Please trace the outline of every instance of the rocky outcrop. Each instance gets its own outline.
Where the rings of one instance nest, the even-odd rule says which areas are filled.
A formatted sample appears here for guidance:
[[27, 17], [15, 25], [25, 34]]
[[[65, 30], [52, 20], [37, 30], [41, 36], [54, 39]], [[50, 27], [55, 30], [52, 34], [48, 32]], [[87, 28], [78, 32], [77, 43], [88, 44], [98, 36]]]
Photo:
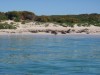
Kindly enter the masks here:
[[89, 29], [85, 28], [86, 29], [79, 30], [75, 33], [85, 33], [89, 34]]

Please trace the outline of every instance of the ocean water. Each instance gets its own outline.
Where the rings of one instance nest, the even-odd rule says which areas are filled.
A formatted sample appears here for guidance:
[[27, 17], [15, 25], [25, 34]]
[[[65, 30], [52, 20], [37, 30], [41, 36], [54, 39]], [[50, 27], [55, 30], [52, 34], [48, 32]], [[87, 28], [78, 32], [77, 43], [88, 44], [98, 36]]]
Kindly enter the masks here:
[[53, 35], [0, 35], [0, 75], [100, 75], [100, 35], [55, 35], [57, 36]]

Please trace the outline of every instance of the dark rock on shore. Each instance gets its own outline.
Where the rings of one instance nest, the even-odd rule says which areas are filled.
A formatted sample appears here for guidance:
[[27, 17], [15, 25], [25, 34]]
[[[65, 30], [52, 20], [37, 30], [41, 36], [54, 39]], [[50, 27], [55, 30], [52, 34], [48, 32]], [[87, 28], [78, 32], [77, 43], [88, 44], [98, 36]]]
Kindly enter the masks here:
[[66, 34], [66, 31], [61, 31], [61, 34]]
[[38, 31], [33, 30], [35, 31], [30, 31], [28, 32], [34, 33], [38, 33]]
[[65, 32], [70, 33], [71, 33], [71, 29], [69, 29]]
[[88, 34], [89, 34], [89, 29], [85, 28], [87, 29], [83, 29], [76, 32], [78, 33], [82, 33], [84, 32]]
[[58, 34], [57, 31], [51, 31], [51, 34], [53, 34], [57, 35]]

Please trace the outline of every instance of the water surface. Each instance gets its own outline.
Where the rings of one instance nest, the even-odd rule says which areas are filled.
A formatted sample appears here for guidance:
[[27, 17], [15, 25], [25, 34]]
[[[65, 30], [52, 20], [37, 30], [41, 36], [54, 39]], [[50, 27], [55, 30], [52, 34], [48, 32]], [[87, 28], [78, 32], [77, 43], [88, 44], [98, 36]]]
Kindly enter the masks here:
[[100, 75], [100, 35], [56, 35], [58, 36], [52, 35], [0, 35], [0, 75]]

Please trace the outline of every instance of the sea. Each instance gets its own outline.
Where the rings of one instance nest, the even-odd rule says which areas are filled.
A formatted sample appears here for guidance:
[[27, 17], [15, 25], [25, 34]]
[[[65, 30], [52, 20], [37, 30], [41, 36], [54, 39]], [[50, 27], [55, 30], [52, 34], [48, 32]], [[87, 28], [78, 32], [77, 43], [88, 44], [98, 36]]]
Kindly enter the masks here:
[[85, 34], [75, 35], [68, 34], [64, 35], [36, 35], [18, 34], [10, 34], [8, 35], [0, 35], [0, 75], [100, 75], [100, 35]]

